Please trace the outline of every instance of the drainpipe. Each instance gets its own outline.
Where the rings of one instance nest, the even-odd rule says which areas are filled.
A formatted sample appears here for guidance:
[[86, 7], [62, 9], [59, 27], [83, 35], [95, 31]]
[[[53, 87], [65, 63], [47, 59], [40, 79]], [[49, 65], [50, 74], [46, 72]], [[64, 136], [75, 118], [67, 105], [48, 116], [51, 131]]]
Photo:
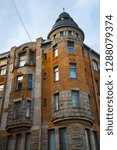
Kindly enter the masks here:
[[93, 68], [92, 61], [92, 52], [91, 54], [92, 50], [91, 48], [89, 52], [89, 57], [91, 69], [91, 73], [93, 82], [94, 94], [96, 99], [96, 103], [97, 107], [95, 108], [97, 108], [98, 116], [98, 121], [100, 121], [100, 109], [98, 103], [98, 98], [96, 92], [95, 80]]

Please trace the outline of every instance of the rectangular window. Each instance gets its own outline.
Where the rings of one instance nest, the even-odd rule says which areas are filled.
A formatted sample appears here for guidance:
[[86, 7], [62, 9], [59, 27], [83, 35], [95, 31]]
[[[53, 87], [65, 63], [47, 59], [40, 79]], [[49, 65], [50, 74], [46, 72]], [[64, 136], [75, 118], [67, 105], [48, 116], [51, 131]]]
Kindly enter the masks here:
[[16, 145], [15, 150], [21, 150], [21, 134], [18, 134], [16, 137]]
[[45, 99], [43, 99], [43, 103], [42, 106], [45, 107], [47, 106], [47, 100]]
[[74, 42], [69, 42], [68, 40], [67, 49], [69, 54], [74, 54]]
[[68, 31], [68, 35], [71, 36], [72, 35], [72, 31]]
[[0, 71], [0, 75], [5, 75], [6, 73], [7, 66], [5, 65], [3, 66], [1, 66]]
[[15, 102], [14, 105], [14, 119], [19, 119], [20, 112], [21, 106], [21, 101], [17, 101], [19, 102]]
[[25, 144], [25, 150], [30, 150], [30, 142], [31, 139], [30, 135], [31, 137], [30, 133], [26, 133]]
[[60, 33], [60, 36], [63, 36], [64, 34], [64, 32], [62, 30]]
[[69, 64], [70, 70], [70, 78], [77, 78], [76, 69], [76, 64], [72, 63]]
[[31, 52], [30, 55], [30, 65], [34, 65], [34, 52]]
[[2, 97], [3, 93], [4, 85], [2, 83], [0, 86], [0, 97]]
[[54, 70], [54, 81], [58, 81], [59, 79], [59, 71], [58, 67], [55, 67]]
[[93, 67], [95, 71], [98, 71], [98, 61], [97, 63], [94, 59], [93, 62]]
[[21, 55], [20, 57], [19, 55], [19, 67], [24, 66], [25, 65], [25, 61], [26, 57], [25, 55]]
[[26, 118], [30, 118], [31, 105], [31, 101], [28, 100], [26, 103]]
[[54, 50], [54, 57], [57, 57], [58, 55], [58, 51], [57, 46]]
[[50, 129], [48, 132], [48, 140], [49, 146], [49, 150], [56, 150], [55, 145], [55, 130], [54, 129]]
[[59, 136], [60, 146], [60, 150], [68, 150], [67, 137], [67, 135], [66, 128], [60, 128], [59, 131]]
[[71, 92], [72, 96], [73, 107], [78, 108], [78, 99], [79, 95], [78, 91], [75, 91], [75, 90]]
[[18, 75], [17, 80], [16, 90], [21, 90], [22, 88], [23, 76], [19, 76]]
[[91, 146], [90, 137], [90, 130], [89, 129], [85, 129], [86, 142], [87, 150], [91, 150]]
[[95, 144], [96, 150], [99, 150], [100, 146], [99, 140], [100, 142], [99, 138], [99, 134], [95, 131], [93, 131]]
[[28, 79], [28, 89], [32, 89], [32, 79], [33, 75], [31, 74], [29, 74]]
[[11, 150], [12, 148], [12, 136], [8, 136], [7, 143], [7, 150]]
[[54, 96], [55, 109], [55, 111], [58, 111], [59, 109], [59, 93], [56, 93]]

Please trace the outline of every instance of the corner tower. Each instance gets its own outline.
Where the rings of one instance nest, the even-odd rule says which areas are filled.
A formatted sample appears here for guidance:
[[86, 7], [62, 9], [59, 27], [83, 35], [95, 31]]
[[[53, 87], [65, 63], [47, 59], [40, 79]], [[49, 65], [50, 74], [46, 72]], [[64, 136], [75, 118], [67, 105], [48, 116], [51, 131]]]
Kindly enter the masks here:
[[[42, 149], [47, 149], [47, 147], [51, 150], [51, 146], [58, 149], [63, 149], [68, 150], [66, 149], [79, 150], [88, 150], [87, 142], [87, 138], [85, 136], [89, 130], [86, 128], [91, 128], [93, 124], [94, 119], [92, 111], [90, 92], [89, 87], [86, 80], [85, 66], [83, 50], [84, 33], [70, 16], [68, 13], [64, 12], [59, 15], [59, 16], [48, 35], [49, 40], [42, 43], [43, 55], [43, 67], [42, 74], [43, 78], [42, 83]], [[94, 143], [92, 143], [92, 150], [97, 150], [94, 147]], [[47, 139], [49, 145], [44, 144]], [[53, 140], [55, 140], [54, 145], [52, 143]], [[59, 137], [59, 142], [56, 141]]]

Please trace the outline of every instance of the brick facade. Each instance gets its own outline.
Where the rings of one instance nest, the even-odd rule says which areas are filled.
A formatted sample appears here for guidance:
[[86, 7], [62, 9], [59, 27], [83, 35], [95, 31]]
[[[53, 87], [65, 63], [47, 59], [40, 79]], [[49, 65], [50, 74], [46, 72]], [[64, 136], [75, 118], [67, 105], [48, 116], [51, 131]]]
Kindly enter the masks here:
[[[96, 52], [83, 43], [84, 37], [84, 33], [67, 13], [63, 12], [59, 17], [48, 36], [48, 40], [46, 40], [39, 38], [34, 42], [24, 44], [18, 47], [14, 47], [8, 52], [0, 54], [0, 67], [2, 73], [2, 66], [6, 66], [6, 72], [0, 75], [0, 86], [4, 85], [3, 89], [1, 89], [0, 104], [0, 150], [13, 150], [17, 149], [17, 144], [21, 150], [51, 150], [51, 147], [53, 140], [55, 145], [55, 150], [99, 150], [99, 134], [100, 130], [99, 123], [99, 111], [100, 99], [99, 95], [100, 93], [99, 89], [100, 85], [99, 67], [100, 57]], [[68, 52], [69, 42], [73, 45]], [[66, 147], [62, 148], [61, 138]], [[98, 64], [94, 67], [94, 60]], [[64, 23], [64, 20], [69, 18], [71, 22], [67, 20]], [[55, 57], [55, 48], [57, 49]], [[76, 68], [70, 68], [71, 65]], [[74, 91], [77, 96], [73, 95]], [[55, 72], [55, 68], [57, 68], [57, 72]], [[62, 133], [64, 137], [60, 137]]]

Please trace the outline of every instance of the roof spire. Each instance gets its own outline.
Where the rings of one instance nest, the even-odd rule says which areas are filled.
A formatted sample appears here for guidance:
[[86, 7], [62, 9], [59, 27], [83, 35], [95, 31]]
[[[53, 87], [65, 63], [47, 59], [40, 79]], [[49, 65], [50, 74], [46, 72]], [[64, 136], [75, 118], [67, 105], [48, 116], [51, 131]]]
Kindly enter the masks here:
[[63, 12], [65, 12], [65, 8], [63, 8]]

